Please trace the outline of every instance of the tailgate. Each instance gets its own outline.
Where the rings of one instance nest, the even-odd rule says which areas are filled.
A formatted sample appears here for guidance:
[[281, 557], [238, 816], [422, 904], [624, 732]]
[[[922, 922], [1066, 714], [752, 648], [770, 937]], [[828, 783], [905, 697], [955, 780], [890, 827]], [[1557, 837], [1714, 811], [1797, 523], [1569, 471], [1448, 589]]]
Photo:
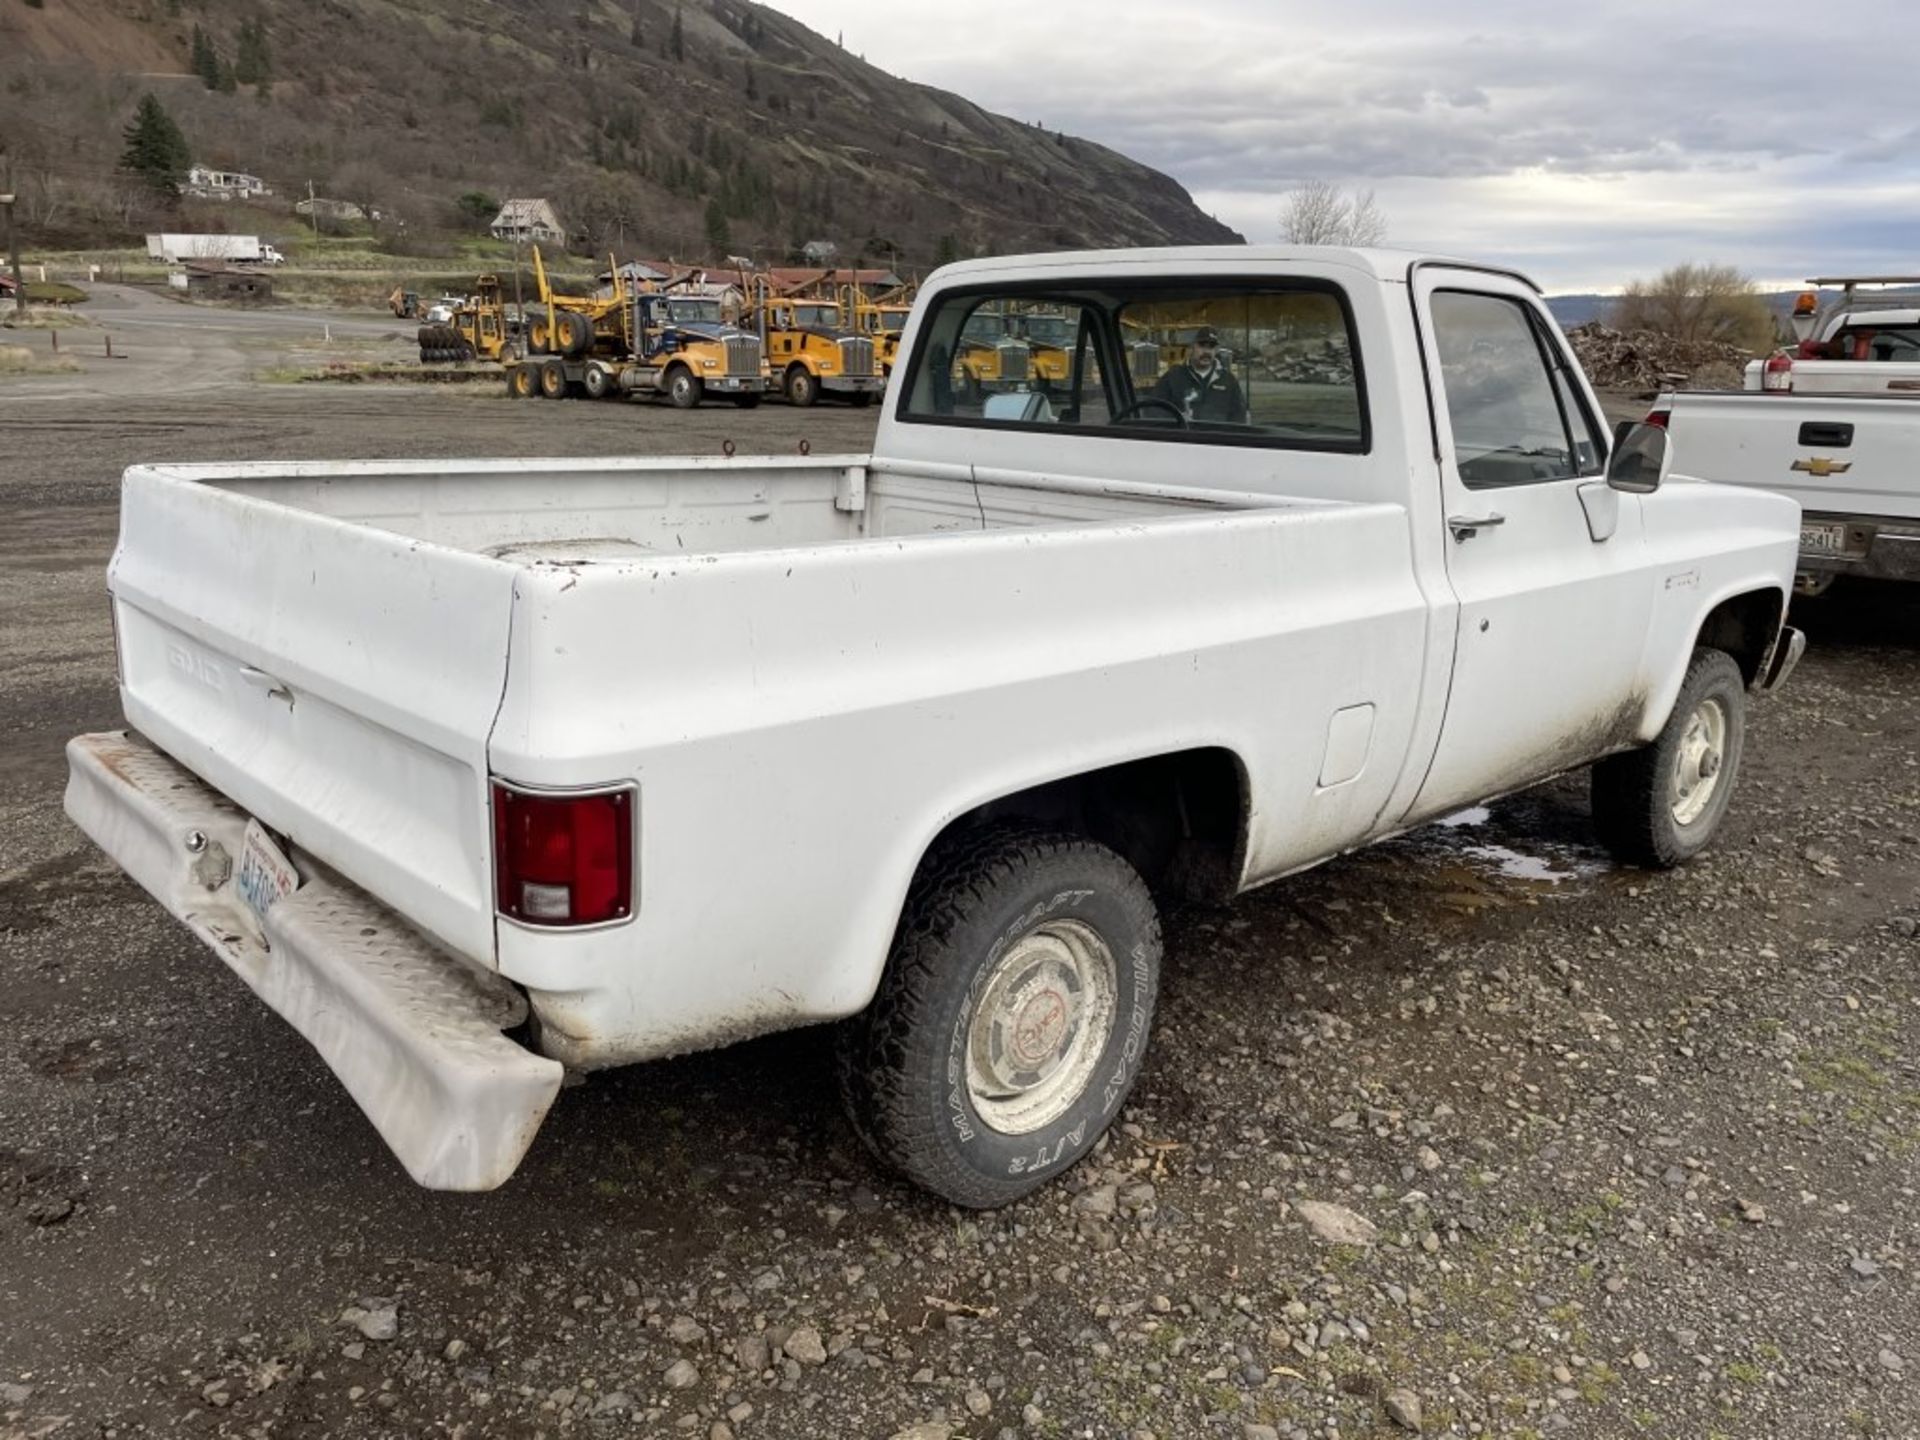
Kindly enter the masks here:
[[1801, 398], [1742, 392], [1674, 395], [1669, 426], [1674, 438], [1674, 467], [1679, 473], [1715, 481], [1769, 489], [1796, 498], [1806, 513], [1920, 521], [1920, 398], [1840, 397]]
[[507, 564], [220, 490], [216, 467], [134, 467], [124, 482], [120, 538], [110, 572], [125, 714], [132, 725], [218, 790], [454, 949], [488, 966], [494, 959], [486, 748], [505, 678], [515, 572]]

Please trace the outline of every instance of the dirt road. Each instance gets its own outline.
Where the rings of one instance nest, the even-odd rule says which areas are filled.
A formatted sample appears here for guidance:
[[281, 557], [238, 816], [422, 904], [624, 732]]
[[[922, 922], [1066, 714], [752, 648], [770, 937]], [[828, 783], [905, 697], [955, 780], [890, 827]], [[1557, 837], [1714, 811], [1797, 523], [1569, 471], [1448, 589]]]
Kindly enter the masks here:
[[[132, 460], [651, 451], [862, 447], [873, 412], [518, 404], [488, 394], [222, 386], [81, 408], [48, 389], [0, 391], [0, 614], [0, 1095], [0, 1434], [887, 1436], [922, 1421], [927, 1435], [1231, 1437], [1392, 1434], [1411, 1394], [1427, 1434], [1726, 1437], [1911, 1435], [1920, 1409], [1915, 1186], [1920, 1182], [1920, 601], [1892, 590], [1844, 592], [1801, 609], [1814, 646], [1788, 694], [1760, 706], [1728, 833], [1712, 857], [1672, 876], [1615, 871], [1592, 845], [1581, 784], [1567, 781], [1169, 925], [1165, 1005], [1142, 1083], [1111, 1144], [1066, 1183], [997, 1215], [962, 1215], [895, 1184], [868, 1162], [840, 1118], [819, 1033], [606, 1075], [565, 1091], [519, 1177], [490, 1196], [416, 1191], [306, 1045], [81, 840], [59, 813], [65, 738], [119, 722], [101, 574], [114, 537], [116, 473]], [[1370, 1246], [1329, 1245], [1304, 1222], [1308, 1200], [1343, 1205], [1378, 1226]]]

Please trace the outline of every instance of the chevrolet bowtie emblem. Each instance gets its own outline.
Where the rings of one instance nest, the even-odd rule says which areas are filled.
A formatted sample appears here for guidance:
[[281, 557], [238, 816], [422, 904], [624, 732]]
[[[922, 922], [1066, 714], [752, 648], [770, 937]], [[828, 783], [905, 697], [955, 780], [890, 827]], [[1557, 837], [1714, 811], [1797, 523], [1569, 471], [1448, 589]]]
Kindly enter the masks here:
[[1806, 460], [1796, 460], [1790, 467], [1793, 471], [1807, 473], [1816, 478], [1824, 478], [1832, 475], [1843, 474], [1850, 470], [1851, 462], [1837, 461], [1827, 457], [1814, 457]]

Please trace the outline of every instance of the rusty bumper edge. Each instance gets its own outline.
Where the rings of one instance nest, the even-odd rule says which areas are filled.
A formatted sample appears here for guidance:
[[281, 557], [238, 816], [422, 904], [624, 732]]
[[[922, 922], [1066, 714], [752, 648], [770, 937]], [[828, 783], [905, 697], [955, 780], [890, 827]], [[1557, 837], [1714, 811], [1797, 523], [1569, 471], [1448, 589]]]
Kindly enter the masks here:
[[235, 873], [248, 816], [190, 772], [126, 731], [78, 736], [69, 743], [65, 811], [83, 831], [313, 1045], [418, 1184], [431, 1189], [470, 1191], [496, 1188], [514, 1173], [560, 1087], [564, 1067], [510, 1041], [500, 1032], [526, 1015], [525, 998], [508, 981], [476, 970], [430, 943], [396, 914], [304, 855], [292, 856], [303, 882], [258, 921], [236, 894]]

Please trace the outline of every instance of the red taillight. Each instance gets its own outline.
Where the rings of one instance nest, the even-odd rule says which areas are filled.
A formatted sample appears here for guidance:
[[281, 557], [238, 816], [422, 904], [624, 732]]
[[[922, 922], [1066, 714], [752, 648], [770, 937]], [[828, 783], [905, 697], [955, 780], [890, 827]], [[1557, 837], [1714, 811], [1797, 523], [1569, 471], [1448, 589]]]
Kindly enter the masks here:
[[631, 914], [633, 891], [633, 793], [625, 789], [584, 795], [532, 794], [495, 783], [493, 787], [497, 908], [501, 914], [533, 926], [583, 926], [622, 919]]
[[1762, 389], [1766, 392], [1788, 393], [1792, 391], [1793, 358], [1783, 351], [1772, 355], [1764, 364]]
[[1665, 429], [1669, 427], [1670, 409], [1656, 408], [1646, 415], [1642, 423], [1657, 428]]

